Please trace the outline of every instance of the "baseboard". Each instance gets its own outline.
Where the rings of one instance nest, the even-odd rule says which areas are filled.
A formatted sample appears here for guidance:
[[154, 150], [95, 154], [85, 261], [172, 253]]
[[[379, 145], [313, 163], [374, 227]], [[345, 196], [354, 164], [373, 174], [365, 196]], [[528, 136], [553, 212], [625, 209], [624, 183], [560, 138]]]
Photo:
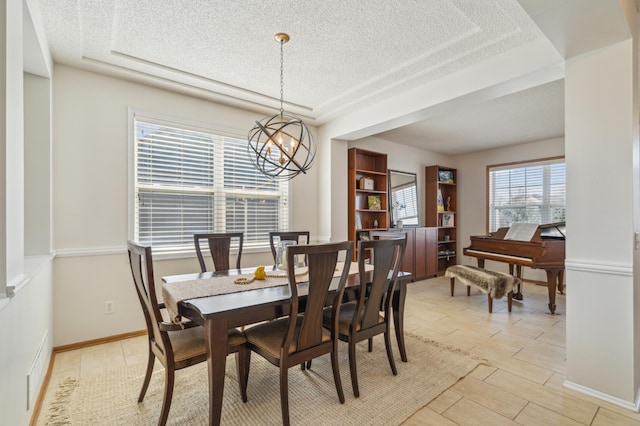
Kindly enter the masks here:
[[123, 340], [128, 338], [141, 336], [147, 334], [147, 330], [141, 330], [117, 335], [109, 336], [102, 338], [87, 341], [79, 342], [67, 345], [59, 346], [53, 348], [53, 354], [57, 353], [69, 351], [93, 346], [116, 341]]
[[50, 356], [49, 365], [41, 387], [30, 419], [29, 426], [36, 426], [40, 413], [46, 392], [48, 388], [55, 361], [55, 356], [58, 353], [74, 350], [126, 339], [128, 338], [141, 336], [147, 334], [146, 329], [137, 331], [121, 334], [72, 344], [54, 347]]
[[637, 400], [634, 402], [627, 401], [601, 392], [575, 383], [567, 380], [563, 384], [564, 387], [568, 388], [580, 393], [612, 404], [634, 412], [640, 412], [640, 401]]

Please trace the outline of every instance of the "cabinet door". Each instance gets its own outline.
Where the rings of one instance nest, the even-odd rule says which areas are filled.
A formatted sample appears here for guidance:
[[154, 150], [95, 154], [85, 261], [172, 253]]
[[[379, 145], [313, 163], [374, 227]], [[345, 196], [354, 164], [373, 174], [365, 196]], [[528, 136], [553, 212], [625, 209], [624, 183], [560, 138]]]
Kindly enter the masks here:
[[416, 280], [424, 279], [427, 275], [427, 253], [428, 249], [427, 240], [427, 234], [426, 230], [429, 228], [416, 228], [415, 233], [415, 276]]
[[415, 265], [415, 233], [413, 229], [408, 229], [405, 231], [407, 240], [403, 259], [402, 266], [401, 267], [402, 271], [409, 272], [413, 275], [413, 280], [417, 279], [416, 278]]
[[431, 277], [436, 276], [438, 272], [437, 268], [438, 266], [437, 258], [438, 234], [438, 229], [439, 228], [435, 227], [422, 228], [425, 229], [426, 238], [426, 251], [425, 255], [426, 259], [425, 263], [426, 265], [426, 276]]

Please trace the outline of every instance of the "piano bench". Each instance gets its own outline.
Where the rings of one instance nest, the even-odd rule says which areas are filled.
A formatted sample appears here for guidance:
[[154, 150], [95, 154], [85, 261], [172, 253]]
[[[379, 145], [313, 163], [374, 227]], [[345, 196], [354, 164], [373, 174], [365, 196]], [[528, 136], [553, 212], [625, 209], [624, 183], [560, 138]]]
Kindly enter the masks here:
[[451, 292], [451, 296], [454, 297], [454, 284], [456, 277], [461, 282], [467, 286], [467, 296], [469, 296], [471, 285], [483, 292], [488, 294], [488, 307], [489, 313], [492, 313], [493, 299], [500, 299], [506, 294], [508, 298], [508, 312], [512, 311], [513, 288], [520, 283], [520, 279], [512, 275], [472, 266], [462, 265], [455, 265], [447, 268], [444, 276], [450, 278]]

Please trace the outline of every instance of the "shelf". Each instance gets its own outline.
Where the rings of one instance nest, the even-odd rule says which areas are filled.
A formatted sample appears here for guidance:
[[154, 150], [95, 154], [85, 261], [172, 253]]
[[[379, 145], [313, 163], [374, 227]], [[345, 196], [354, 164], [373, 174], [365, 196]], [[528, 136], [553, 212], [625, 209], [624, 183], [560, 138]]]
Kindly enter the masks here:
[[[442, 276], [448, 267], [457, 264], [457, 228], [460, 218], [457, 212], [457, 186], [458, 178], [457, 169], [435, 165], [426, 167], [425, 176], [426, 213], [425, 218], [426, 226], [433, 227], [437, 230], [437, 238], [434, 242], [433, 254], [437, 260], [437, 274]], [[450, 239], [445, 241], [445, 237]], [[447, 226], [443, 226], [446, 222]]]
[[[387, 230], [389, 222], [389, 214], [386, 208], [388, 204], [388, 198], [387, 189], [388, 185], [387, 168], [387, 154], [351, 147], [348, 151], [348, 180], [347, 184], [348, 194], [348, 236], [351, 241], [359, 241], [359, 232], [380, 231]], [[368, 189], [361, 187], [361, 178], [367, 179], [366, 185]], [[378, 202], [369, 202], [370, 197], [376, 198]], [[354, 249], [353, 260], [357, 260], [356, 253]], [[368, 209], [369, 205], [376, 209]]]

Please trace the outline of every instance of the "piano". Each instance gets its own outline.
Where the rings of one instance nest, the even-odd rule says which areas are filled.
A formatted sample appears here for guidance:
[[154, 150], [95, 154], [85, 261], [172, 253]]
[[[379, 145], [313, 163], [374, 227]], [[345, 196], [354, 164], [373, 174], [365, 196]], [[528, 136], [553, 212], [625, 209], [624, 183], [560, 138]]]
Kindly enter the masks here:
[[[529, 241], [525, 241], [510, 239], [505, 239], [510, 227], [500, 228], [495, 232], [489, 235], [471, 236], [471, 245], [463, 250], [463, 255], [476, 257], [478, 266], [483, 268], [485, 260], [509, 263], [509, 273], [513, 275], [514, 265], [516, 269], [516, 276], [522, 278], [522, 267], [526, 266], [535, 269], [542, 269], [546, 270], [548, 293], [548, 306], [551, 314], [555, 314], [556, 306], [555, 302], [556, 288], [562, 295], [564, 270], [566, 224], [563, 222], [539, 225]], [[523, 300], [520, 285], [513, 297], [518, 300]]]

